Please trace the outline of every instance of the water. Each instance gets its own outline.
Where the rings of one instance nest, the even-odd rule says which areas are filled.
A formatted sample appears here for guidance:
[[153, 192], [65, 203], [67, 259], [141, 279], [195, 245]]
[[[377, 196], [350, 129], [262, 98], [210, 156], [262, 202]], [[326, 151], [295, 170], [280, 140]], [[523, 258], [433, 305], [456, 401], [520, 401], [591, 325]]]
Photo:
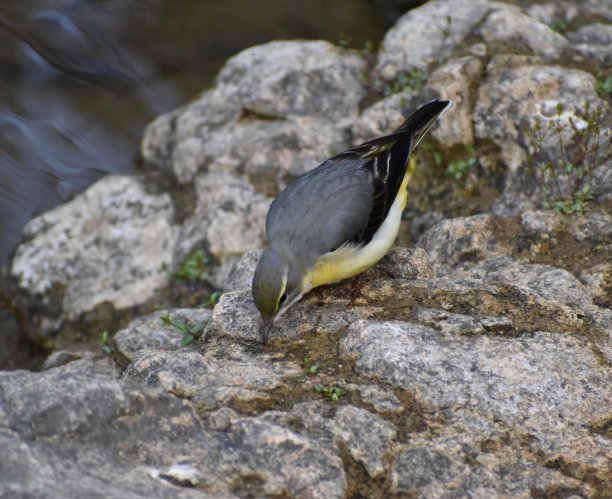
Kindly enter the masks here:
[[342, 33], [353, 39], [355, 46], [362, 47], [366, 40], [380, 41], [389, 22], [398, 14], [381, 6], [385, 1], [351, 0], [257, 0], [0, 0], [0, 193], [0, 265], [4, 264], [20, 239], [23, 226], [34, 216], [74, 196], [103, 175], [110, 172], [129, 172], [136, 157], [143, 127], [156, 116], [175, 108], [193, 98], [209, 84], [224, 60], [246, 47], [275, 39], [320, 38], [338, 42]]

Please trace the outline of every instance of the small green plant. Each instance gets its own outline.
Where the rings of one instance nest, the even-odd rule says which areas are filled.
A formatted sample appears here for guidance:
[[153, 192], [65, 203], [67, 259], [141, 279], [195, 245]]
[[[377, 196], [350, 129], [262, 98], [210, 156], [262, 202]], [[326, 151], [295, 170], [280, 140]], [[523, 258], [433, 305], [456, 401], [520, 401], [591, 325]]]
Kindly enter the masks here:
[[214, 308], [214, 307], [219, 301], [222, 294], [222, 292], [220, 291], [215, 291], [211, 293], [210, 293], [208, 297], [202, 302], [201, 306], [205, 308]]
[[410, 92], [411, 93], [418, 93], [422, 91], [428, 79], [427, 74], [417, 68], [413, 67], [405, 71], [399, 71], [391, 78], [386, 78], [372, 72], [364, 76], [363, 80], [375, 91], [386, 96], [398, 93]]
[[554, 31], [560, 34], [564, 34], [567, 30], [567, 24], [565, 20], [563, 18], [559, 17], [555, 17], [552, 21], [550, 25], [550, 28]]
[[377, 57], [376, 54], [376, 48], [372, 42], [368, 40], [360, 53], [366, 64], [366, 68], [362, 73], [360, 78], [363, 83], [368, 86], [375, 92], [387, 96], [397, 93], [409, 92], [418, 93], [422, 91], [428, 79], [427, 73], [415, 67], [410, 68], [402, 71], [398, 71], [392, 76], [383, 76], [376, 68]]
[[596, 88], [598, 93], [601, 98], [610, 99], [612, 98], [612, 75], [608, 74], [608, 75], [604, 74], [600, 68], [597, 68], [594, 74], [597, 80], [596, 84]]
[[197, 281], [204, 281], [208, 279], [207, 260], [204, 250], [198, 249], [187, 256], [183, 262], [179, 264], [174, 271], [170, 271], [165, 263], [163, 266], [164, 270], [169, 271], [172, 277], [178, 280], [194, 282]]
[[[353, 48], [353, 42], [354, 42], [352, 37], [343, 32], [340, 32], [339, 36], [338, 45], [341, 47], [348, 49]], [[369, 40], [365, 44], [371, 43]]]
[[106, 330], [100, 333], [99, 343], [101, 348], [102, 353], [107, 356], [111, 355], [115, 352], [115, 348], [113, 346], [110, 342], [109, 332]]
[[529, 145], [528, 167], [544, 197], [543, 208], [552, 209], [562, 213], [582, 215], [588, 208], [588, 204], [593, 198], [591, 193], [593, 169], [598, 165], [602, 144], [600, 124], [603, 113], [601, 106], [593, 110], [586, 101], [583, 111], [577, 111], [574, 117], [565, 118], [563, 105], [559, 103], [556, 108], [556, 115], [546, 123], [536, 119], [534, 126], [525, 130]]
[[317, 374], [320, 368], [321, 367], [317, 364], [313, 363], [309, 358], [305, 358], [303, 363], [304, 367], [304, 373], [308, 375], [313, 375]]
[[337, 401], [346, 394], [345, 390], [337, 386], [326, 385], [321, 383], [316, 383], [313, 387], [314, 391], [321, 394], [324, 399], [331, 402], [335, 402]]
[[[451, 178], [458, 181], [463, 179], [469, 171], [471, 169], [477, 164], [478, 160], [476, 154], [475, 149], [473, 144], [468, 144], [465, 146], [466, 156], [458, 160], [450, 161], [446, 167], [446, 175]], [[434, 160], [436, 163], [441, 162], [441, 155], [437, 160], [434, 152]]]
[[198, 323], [191, 325], [183, 321], [171, 318], [168, 311], [165, 316], [161, 316], [160, 319], [163, 324], [173, 327], [182, 334], [181, 345], [186, 346], [190, 344], [195, 340], [201, 337], [207, 323], [206, 322]]

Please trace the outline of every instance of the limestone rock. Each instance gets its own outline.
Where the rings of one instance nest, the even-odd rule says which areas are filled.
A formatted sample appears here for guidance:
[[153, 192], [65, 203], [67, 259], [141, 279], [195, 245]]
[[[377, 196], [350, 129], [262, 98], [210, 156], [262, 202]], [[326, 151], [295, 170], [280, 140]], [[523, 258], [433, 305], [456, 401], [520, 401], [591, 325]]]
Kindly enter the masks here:
[[[341, 459], [318, 443], [287, 428], [254, 418], [244, 418], [231, 426], [227, 431], [230, 441], [244, 450], [246, 465], [242, 465], [242, 476], [251, 474], [256, 484], [262, 483], [255, 491], [259, 495], [274, 495], [287, 494], [295, 497], [322, 498], [344, 498], [347, 485]], [[243, 489], [238, 488], [237, 492], [244, 497], [252, 492], [248, 486]]]
[[318, 116], [332, 121], [357, 114], [359, 99], [362, 93], [361, 86], [357, 78], [364, 63], [356, 54], [322, 41], [312, 41], [296, 42], [278, 41], [245, 50], [229, 60], [219, 74], [216, 81], [217, 86], [235, 87], [235, 95], [243, 107], [256, 114], [281, 117], [298, 116]]
[[[497, 55], [488, 63], [487, 78], [479, 87], [474, 110], [476, 140], [492, 140], [499, 149], [499, 158], [507, 166], [506, 185], [501, 197], [497, 199], [493, 207], [493, 212], [499, 215], [510, 216], [538, 207], [545, 195], [538, 190], [532, 174], [527, 171], [530, 147], [526, 129], [534, 129], [537, 120], [546, 127], [548, 123], [558, 119], [555, 110], [557, 104], [561, 104], [564, 110], [560, 118], [566, 124], [571, 119], [578, 123], [578, 114], [583, 111], [587, 101], [592, 109], [604, 105], [597, 95], [595, 77], [587, 72], [556, 66], [542, 66], [528, 56], [509, 56]], [[555, 135], [550, 135], [542, 146], [544, 151], [557, 151], [558, 147]], [[568, 125], [563, 141], [570, 141], [570, 134]]]
[[449, 10], [449, 3], [443, 0], [436, 0], [428, 3], [405, 14], [387, 33], [382, 44], [377, 69], [382, 75], [390, 77], [414, 67], [424, 71], [450, 55], [454, 47], [461, 45], [472, 31], [492, 9], [499, 8], [511, 9], [512, 7], [484, 0], [463, 0], [452, 2], [452, 10]]
[[435, 70], [431, 75], [428, 81], [428, 87], [436, 90], [441, 98], [451, 100], [452, 106], [449, 111], [444, 114], [444, 119], [440, 120], [438, 126], [432, 130], [433, 137], [446, 148], [459, 144], [472, 144], [474, 140], [472, 113], [473, 90], [482, 70], [482, 64], [478, 58], [471, 56], [466, 56], [461, 58], [451, 60]]
[[[386, 35], [376, 63], [325, 42], [275, 42], [246, 50], [228, 61], [210, 90], [149, 125], [142, 142], [143, 175], [135, 178], [109, 176], [69, 203], [32, 221], [10, 269], [17, 292], [3, 291], [0, 301], [13, 303], [31, 335], [99, 334], [103, 320], [125, 320], [129, 313], [149, 314], [109, 329], [116, 351], [102, 357], [96, 339], [91, 353], [69, 343], [49, 357], [40, 372], [0, 372], [0, 497], [88, 497], [103, 494], [109, 498], [474, 496], [479, 497], [609, 497], [610, 366], [612, 362], [609, 255], [612, 250], [610, 159], [603, 144], [592, 175], [592, 201], [582, 217], [538, 209], [543, 199], [526, 167], [529, 142], [525, 129], [539, 121], [574, 120], [585, 101], [603, 107], [602, 134], [609, 131], [609, 105], [597, 94], [597, 77], [587, 72], [608, 58], [610, 10], [604, 1], [537, 3], [526, 8], [485, 0], [434, 0], [406, 14]], [[420, 154], [422, 167], [412, 181], [406, 227], [427, 226], [417, 248], [396, 248], [362, 276], [360, 294], [351, 280], [320, 287], [301, 299], [274, 326], [267, 347], [260, 344], [261, 319], [251, 296], [251, 280], [263, 245], [265, 215], [273, 196], [292, 179], [347, 146], [394, 130], [410, 111], [433, 97], [453, 99], [455, 105], [437, 122]], [[215, 309], [164, 308], [175, 292], [163, 263], [174, 268], [197, 248], [206, 253], [211, 284], [226, 289]], [[390, 83], [416, 67], [428, 81], [376, 101], [376, 89], [366, 89], [365, 75]], [[478, 163], [462, 180], [448, 180], [442, 169], [472, 142]], [[342, 388], [339, 400], [326, 400], [317, 384]], [[186, 338], [178, 324], [197, 326], [200, 337]], [[161, 323], [167, 313], [176, 326]]]
[[609, 262], [596, 265], [583, 270], [578, 277], [585, 287], [585, 289], [590, 295], [596, 304], [603, 307], [612, 308], [612, 263]]
[[586, 58], [595, 61], [602, 66], [609, 66], [612, 61], [612, 56], [610, 53], [609, 48], [612, 43], [612, 27], [610, 24], [596, 23], [584, 26], [577, 30], [567, 34], [567, 39], [571, 42], [574, 49]]
[[545, 60], [551, 60], [559, 58], [569, 47], [568, 41], [561, 35], [553, 31], [549, 26], [536, 21], [532, 18], [513, 9], [499, 9], [488, 15], [484, 23], [479, 26], [475, 33], [481, 36], [489, 51], [496, 53], [502, 53], [506, 51], [516, 54], [536, 55], [541, 57]]
[[[375, 308], [367, 307], [345, 307], [350, 303], [352, 281], [348, 280], [314, 290], [303, 298], [297, 305], [290, 308], [285, 315], [278, 320], [273, 329], [271, 340], [279, 335], [286, 339], [294, 339], [307, 332], [315, 330], [331, 334], [336, 334], [359, 318], [369, 317], [376, 312]], [[252, 296], [250, 283], [254, 267], [248, 266], [244, 268], [246, 275], [241, 278], [235, 271], [234, 279], [245, 284], [236, 291], [224, 293], [214, 310], [211, 322], [206, 331], [207, 336], [228, 335], [234, 337], [255, 340], [259, 339], [262, 323]], [[425, 251], [421, 249], [395, 248], [374, 267], [363, 274], [362, 281], [361, 300], [367, 303], [368, 295], [377, 293], [378, 282], [386, 280], [403, 279], [420, 279], [432, 277], [434, 274]], [[256, 265], [256, 260], [248, 258], [252, 265]]]
[[[435, 98], [439, 98], [441, 94], [426, 88], [423, 95], [409, 91], [391, 94], [366, 107], [354, 121], [351, 127], [352, 144], [358, 144], [392, 132], [400, 126], [410, 114], [420, 107], [423, 103]], [[432, 132], [440, 127], [441, 120], [437, 120], [433, 125]], [[449, 114], [444, 111], [443, 116]]]
[[[589, 430], [589, 425], [598, 425], [610, 411], [601, 402], [610, 398], [607, 367], [601, 365], [585, 339], [543, 332], [535, 333], [528, 338], [492, 338], [487, 336], [457, 337], [405, 322], [360, 321], [351, 325], [342, 345], [343, 352], [355, 358], [355, 369], [361, 374], [382, 379], [393, 385], [413, 392], [418, 400], [448, 412], [456, 423], [465, 426], [479, 421], [479, 439], [494, 438], [502, 428], [515, 440], [522, 434], [532, 435], [530, 447], [552, 460], [560, 453], [578, 469], [593, 466], [600, 468], [606, 460], [606, 438]], [[469, 474], [463, 463], [457, 471], [454, 467], [451, 448], [456, 448], [454, 443], [441, 441], [438, 445], [421, 450], [413, 446], [397, 463], [395, 483], [398, 490], [414, 487], [423, 491], [430, 484], [453, 489], [459, 476], [467, 481]], [[519, 483], [525, 485], [539, 480], [536, 473], [522, 478]], [[522, 459], [509, 468], [530, 466], [529, 460]], [[474, 483], [464, 482], [467, 488], [483, 486], [480, 479]], [[441, 463], [432, 470], [427, 465], [414, 463], [415, 459], [420, 463]], [[545, 481], [552, 485], [556, 477], [552, 473]], [[583, 444], [572, 448], [578, 437]], [[476, 459], [483, 450], [476, 447]], [[496, 458], [503, 458], [503, 451], [498, 454]], [[414, 464], [409, 467], [405, 460]]]
[[535, 291], [543, 298], [573, 307], [583, 309], [588, 309], [592, 303], [591, 299], [585, 289], [579, 281], [567, 271], [546, 265], [528, 265], [505, 256], [489, 258], [475, 265], [456, 270], [452, 275], [454, 276], [475, 278], [487, 282], [504, 282], [515, 285], [524, 286]]
[[209, 410], [229, 403], [248, 404], [269, 400], [271, 393], [282, 385], [283, 379], [301, 374], [294, 364], [279, 362], [272, 363], [264, 358], [258, 358], [249, 351], [237, 348], [230, 352], [223, 351], [223, 359], [219, 360], [213, 356], [214, 348], [207, 356], [191, 350], [164, 351], [148, 350], [139, 352], [128, 367], [123, 376], [125, 380], [134, 380], [149, 386], [160, 387], [167, 392], [182, 397], [188, 397]]
[[266, 215], [272, 200], [256, 192], [252, 185], [239, 176], [225, 173], [209, 173], [195, 178], [196, 207], [180, 228], [179, 237], [176, 248], [177, 259], [180, 260], [186, 256], [195, 248], [205, 247], [207, 252], [214, 260], [215, 264], [211, 270], [210, 277], [217, 288], [224, 288], [231, 266], [243, 253], [251, 249], [263, 246]]
[[223, 431], [205, 428], [196, 415], [195, 409], [189, 401], [162, 393], [158, 390], [115, 379], [99, 371], [91, 362], [76, 361], [41, 373], [0, 373], [0, 440], [3, 450], [3, 459], [0, 465], [0, 491], [2, 495], [82, 497], [98, 495], [102, 489], [106, 497], [171, 497], [190, 498], [285, 494], [307, 497], [344, 497], [346, 480], [340, 458], [315, 438], [297, 434], [288, 428], [255, 418], [245, 417], [230, 418], [229, 426]]
[[226, 292], [251, 289], [253, 277], [262, 251], [256, 250], [252, 250], [246, 252], [235, 262], [230, 271], [224, 288]]
[[607, 0], [589, 0], [582, 2], [574, 2], [570, 0], [560, 0], [562, 1], [547, 2], [532, 4], [526, 8], [527, 13], [535, 19], [552, 26], [555, 22], [562, 21], [567, 25], [576, 24], [581, 25], [588, 22], [612, 23], [612, 17]]
[[331, 440], [335, 446], [341, 445], [348, 449], [351, 457], [362, 464], [370, 477], [375, 478], [383, 474], [385, 470], [384, 462], [390, 455], [392, 441], [396, 435], [393, 425], [381, 418], [365, 410], [351, 406], [341, 406], [336, 409], [327, 407], [321, 402], [304, 402], [295, 405], [289, 413], [274, 412], [270, 411], [262, 417], [268, 420], [286, 423], [290, 421], [300, 420], [303, 432], [316, 435], [320, 432], [323, 442]]
[[171, 351], [181, 349], [182, 333], [175, 328], [162, 322], [161, 318], [167, 316], [174, 321], [179, 321], [190, 326], [198, 324], [205, 324], [211, 319], [212, 311], [208, 309], [174, 309], [170, 311], [160, 311], [135, 319], [125, 328], [114, 334], [114, 340], [120, 353], [130, 360], [134, 360], [141, 351], [146, 350], [164, 351], [169, 350]]
[[424, 234], [418, 244], [426, 251], [433, 267], [437, 273], [448, 271], [462, 261], [477, 261], [491, 255], [506, 253], [507, 243], [496, 234], [494, 219], [491, 215], [483, 214], [470, 217], [444, 220], [437, 224]]
[[271, 194], [285, 184], [284, 175], [298, 175], [306, 172], [330, 156], [330, 151], [347, 145], [341, 121], [357, 117], [359, 103], [364, 93], [359, 78], [365, 62], [355, 54], [321, 41], [305, 42], [274, 42], [245, 50], [228, 61], [218, 76], [215, 87], [171, 118], [160, 118], [148, 128], [143, 141], [143, 155], [148, 162], [172, 170], [180, 182], [188, 182], [200, 171], [240, 171], [262, 190]]
[[362, 400], [374, 407], [377, 412], [400, 412], [404, 411], [404, 407], [395, 395], [391, 392], [376, 385], [368, 385], [364, 386], [359, 386], [358, 389]]
[[139, 178], [110, 175], [101, 180], [73, 200], [32, 220], [25, 228], [26, 241], [18, 247], [9, 272], [18, 280], [19, 287], [27, 294], [41, 297], [42, 313], [29, 318], [44, 335], [54, 335], [65, 320], [74, 320], [105, 303], [110, 303], [113, 309], [119, 311], [144, 302], [167, 284], [168, 276], [161, 266], [171, 261], [177, 234], [173, 221], [174, 210], [169, 196], [148, 194]]
[[479, 89], [474, 114], [476, 134], [477, 139], [491, 139], [499, 145], [502, 159], [513, 172], [526, 160], [527, 143], [523, 133], [525, 127], [532, 126], [536, 119], [544, 121], [551, 119], [550, 113], [551, 101], [562, 103], [567, 110], [581, 109], [584, 103], [588, 101], [595, 106], [600, 103], [595, 88], [595, 79], [591, 74], [558, 66], [543, 66], [530, 63], [530, 59], [521, 58], [517, 56], [507, 57], [499, 55], [493, 58], [487, 68], [487, 78]]

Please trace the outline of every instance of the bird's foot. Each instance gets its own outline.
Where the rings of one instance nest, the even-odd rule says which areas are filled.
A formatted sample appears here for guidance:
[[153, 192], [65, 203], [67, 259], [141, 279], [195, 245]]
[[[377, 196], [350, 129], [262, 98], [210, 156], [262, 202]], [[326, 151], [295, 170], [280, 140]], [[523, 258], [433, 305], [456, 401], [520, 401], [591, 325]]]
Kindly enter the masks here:
[[362, 279], [363, 274], [359, 274], [353, 278], [353, 281], [351, 286], [349, 307], [355, 306], [356, 302], [362, 295], [361, 293], [363, 285], [363, 277]]

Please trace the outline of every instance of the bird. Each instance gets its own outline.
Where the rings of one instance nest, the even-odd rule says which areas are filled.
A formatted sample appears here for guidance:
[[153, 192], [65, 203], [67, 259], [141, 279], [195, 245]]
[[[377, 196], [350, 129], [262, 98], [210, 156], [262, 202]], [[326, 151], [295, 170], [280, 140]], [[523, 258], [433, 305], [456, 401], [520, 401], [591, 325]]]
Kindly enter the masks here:
[[375, 265], [392, 247], [399, 231], [401, 216], [407, 201], [407, 185], [415, 166], [411, 153], [439, 116], [451, 103], [446, 100], [432, 100], [411, 114], [399, 128], [392, 133], [350, 148], [326, 160], [288, 185], [271, 204], [266, 219], [267, 246], [261, 254], [252, 282], [252, 294], [263, 321], [260, 335], [262, 343], [266, 345], [273, 325], [287, 310], [313, 288], [355, 276]]

